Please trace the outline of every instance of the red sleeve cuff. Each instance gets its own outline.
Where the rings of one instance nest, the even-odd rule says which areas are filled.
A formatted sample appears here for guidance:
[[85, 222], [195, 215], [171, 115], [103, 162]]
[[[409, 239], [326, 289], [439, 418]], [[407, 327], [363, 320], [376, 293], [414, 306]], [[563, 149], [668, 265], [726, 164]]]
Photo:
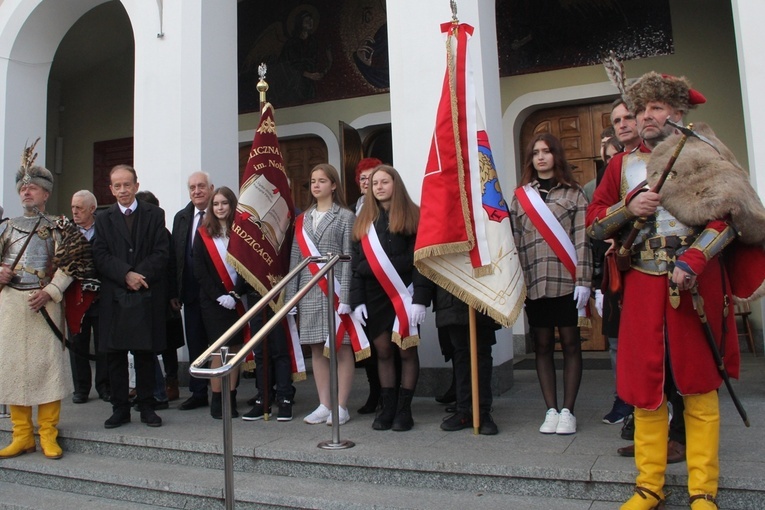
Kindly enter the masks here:
[[707, 260], [702, 251], [695, 248], [690, 248], [677, 259], [687, 263], [696, 275], [700, 275], [704, 270], [707, 264]]

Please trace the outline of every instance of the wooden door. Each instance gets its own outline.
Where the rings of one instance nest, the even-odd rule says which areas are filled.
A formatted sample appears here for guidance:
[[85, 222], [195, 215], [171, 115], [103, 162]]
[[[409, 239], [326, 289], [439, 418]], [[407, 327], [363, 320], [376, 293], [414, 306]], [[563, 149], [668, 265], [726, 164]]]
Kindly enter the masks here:
[[[560, 140], [577, 181], [581, 186], [596, 178], [598, 164], [600, 160], [600, 135], [603, 129], [610, 125], [611, 102], [599, 104], [572, 106], [539, 110], [530, 115], [522, 126], [520, 148], [524, 151], [532, 138], [539, 133], [549, 132]], [[581, 327], [581, 333], [583, 350], [608, 350], [607, 340], [601, 333], [601, 319], [594, 312], [591, 321], [591, 328]], [[594, 300], [591, 300], [591, 310], [594, 310]]]
[[[309, 186], [311, 169], [318, 164], [328, 162], [328, 150], [323, 140], [316, 135], [285, 140], [280, 140], [279, 144], [288, 178], [290, 179], [292, 197], [295, 205], [300, 211], [306, 210], [311, 205], [311, 198]], [[251, 148], [251, 144], [241, 145], [239, 151], [239, 169], [240, 183]]]
[[110, 188], [110, 179], [109, 175], [112, 168], [119, 164], [133, 165], [134, 141], [133, 137], [95, 142], [93, 145], [93, 153], [94, 157], [93, 168], [93, 192], [96, 197], [99, 208], [104, 208], [109, 205], [114, 203], [116, 199], [112, 194]]

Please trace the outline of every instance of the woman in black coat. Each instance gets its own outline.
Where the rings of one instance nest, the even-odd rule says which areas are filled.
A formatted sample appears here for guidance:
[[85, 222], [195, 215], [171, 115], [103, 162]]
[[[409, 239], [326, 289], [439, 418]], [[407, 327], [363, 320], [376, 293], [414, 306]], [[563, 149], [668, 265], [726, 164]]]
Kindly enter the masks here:
[[[414, 267], [414, 249], [420, 209], [411, 201], [399, 174], [392, 166], [380, 165], [370, 175], [370, 191], [354, 225], [353, 236], [352, 277], [350, 299], [356, 317], [365, 327], [368, 338], [374, 343], [378, 356], [378, 371], [380, 380], [382, 408], [373, 424], [373, 429], [405, 431], [412, 428], [411, 402], [418, 379], [419, 369], [417, 326], [425, 317], [425, 305], [429, 304], [428, 282]], [[415, 286], [408, 315], [410, 337], [393, 329], [397, 316], [393, 303], [381, 284], [380, 277], [385, 280], [396, 275], [375, 273], [363, 245], [373, 237], [377, 239], [384, 253], [377, 257], [379, 262], [388, 262], [405, 287]], [[397, 389], [393, 350], [398, 350], [401, 358], [401, 388]], [[374, 225], [374, 234], [369, 226]]]
[[[246, 290], [244, 281], [226, 261], [227, 246], [237, 204], [236, 196], [228, 187], [221, 187], [214, 191], [213, 196], [201, 225], [194, 236], [193, 249], [194, 274], [200, 285], [200, 306], [204, 326], [210, 340], [215, 341], [235, 323], [245, 311], [240, 298]], [[210, 410], [212, 418], [222, 419], [221, 381], [217, 377], [210, 380], [212, 391]], [[232, 417], [237, 417], [236, 400], [236, 386], [238, 375], [236, 371], [231, 374], [231, 391]], [[242, 330], [229, 341], [230, 352], [235, 352], [242, 346], [244, 339]], [[221, 367], [221, 361], [219, 357], [212, 357], [211, 368]]]

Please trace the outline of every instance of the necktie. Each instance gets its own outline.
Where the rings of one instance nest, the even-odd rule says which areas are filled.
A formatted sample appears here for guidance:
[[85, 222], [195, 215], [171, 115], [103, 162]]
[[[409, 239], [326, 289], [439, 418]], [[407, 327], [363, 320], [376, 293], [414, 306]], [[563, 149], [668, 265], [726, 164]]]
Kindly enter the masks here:
[[199, 227], [200, 226], [204, 216], [205, 212], [203, 209], [202, 211], [198, 211], [196, 214], [196, 221], [194, 222], [191, 234], [191, 241], [193, 247], [194, 238], [195, 238], [196, 231]]
[[124, 213], [126, 217], [127, 216], [130, 216], [132, 214], [132, 210], [129, 208], [127, 209], [126, 209]]

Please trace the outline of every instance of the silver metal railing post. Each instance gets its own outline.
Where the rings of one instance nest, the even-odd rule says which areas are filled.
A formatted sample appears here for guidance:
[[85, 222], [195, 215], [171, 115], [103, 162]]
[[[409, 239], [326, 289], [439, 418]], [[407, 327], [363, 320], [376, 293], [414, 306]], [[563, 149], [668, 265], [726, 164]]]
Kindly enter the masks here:
[[[233, 480], [233, 454], [230, 391], [231, 387], [230, 374], [239, 367], [251, 350], [266, 337], [270, 332], [305, 295], [327, 275], [329, 283], [329, 321], [330, 337], [335, 338], [334, 277], [333, 266], [339, 262], [349, 262], [352, 258], [348, 255], [330, 255], [306, 258], [268, 292], [210, 346], [207, 350], [191, 363], [189, 371], [192, 376], [205, 379], [222, 378], [222, 403], [224, 446], [224, 493], [226, 510], [233, 510], [235, 502]], [[272, 301], [277, 298], [285, 286], [312, 262], [324, 264], [305, 286], [298, 290], [295, 296], [283, 305], [238, 352], [231, 356], [225, 344], [257, 314]], [[326, 449], [340, 449], [355, 446], [351, 441], [339, 441], [339, 416], [337, 390], [337, 365], [335, 347], [335, 342], [331, 342], [330, 356], [331, 374], [331, 386], [333, 414], [333, 441], [318, 445]], [[203, 367], [211, 357], [221, 355], [221, 366], [216, 368]]]
[[[328, 331], [330, 342], [330, 389], [332, 425], [332, 440], [320, 442], [318, 448], [333, 450], [350, 448], [356, 445], [348, 440], [340, 441], [340, 426], [338, 394], [337, 356], [336, 325], [335, 319], [336, 313], [334, 305], [335, 292], [334, 287], [334, 266], [329, 269], [327, 274], [328, 290], [327, 294], [328, 304]], [[326, 256], [330, 257], [333, 255], [329, 254]]]

